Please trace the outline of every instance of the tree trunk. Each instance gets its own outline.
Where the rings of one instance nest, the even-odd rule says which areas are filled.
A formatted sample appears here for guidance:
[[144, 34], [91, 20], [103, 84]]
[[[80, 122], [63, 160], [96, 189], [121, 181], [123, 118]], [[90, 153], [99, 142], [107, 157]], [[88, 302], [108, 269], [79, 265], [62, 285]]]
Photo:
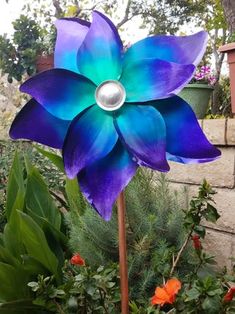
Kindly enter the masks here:
[[235, 31], [235, 1], [233, 0], [221, 0], [221, 1], [224, 11], [228, 25], [229, 30], [230, 34], [234, 33]]

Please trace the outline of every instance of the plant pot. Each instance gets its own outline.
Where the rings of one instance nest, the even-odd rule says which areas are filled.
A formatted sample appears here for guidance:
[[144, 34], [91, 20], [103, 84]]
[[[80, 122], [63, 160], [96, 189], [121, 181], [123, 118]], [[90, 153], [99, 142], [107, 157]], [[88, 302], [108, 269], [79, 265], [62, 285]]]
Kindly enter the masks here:
[[36, 69], [37, 73], [50, 69], [54, 67], [54, 55], [52, 54], [48, 55], [41, 55], [37, 57], [36, 62]]
[[198, 119], [202, 119], [205, 117], [208, 107], [210, 99], [212, 93], [214, 88], [213, 87], [206, 84], [188, 84], [179, 94], [179, 96], [185, 100], [192, 108], [196, 115]]

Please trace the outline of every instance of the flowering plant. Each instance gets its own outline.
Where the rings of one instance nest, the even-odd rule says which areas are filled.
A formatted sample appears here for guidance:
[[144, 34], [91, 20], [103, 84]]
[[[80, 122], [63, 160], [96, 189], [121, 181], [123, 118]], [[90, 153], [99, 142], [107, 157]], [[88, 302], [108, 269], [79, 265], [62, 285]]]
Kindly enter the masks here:
[[212, 71], [210, 66], [201, 66], [196, 72], [193, 78], [190, 83], [207, 84], [211, 86], [213, 86], [216, 82], [216, 78]]

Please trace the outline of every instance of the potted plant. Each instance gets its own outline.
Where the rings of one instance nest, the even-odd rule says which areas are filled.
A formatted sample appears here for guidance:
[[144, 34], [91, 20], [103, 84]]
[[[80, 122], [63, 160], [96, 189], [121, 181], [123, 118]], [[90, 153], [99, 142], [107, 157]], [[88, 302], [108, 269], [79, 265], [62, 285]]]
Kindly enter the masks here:
[[25, 15], [22, 15], [13, 22], [14, 32], [13, 36], [9, 39], [6, 35], [0, 36], [0, 67], [2, 74], [8, 74], [8, 82], [12, 83], [13, 78], [20, 82], [23, 76], [27, 75], [30, 76], [40, 71], [53, 67], [53, 56], [51, 53], [55, 40], [55, 30], [49, 29], [51, 30], [44, 29], [33, 19]]
[[214, 89], [213, 85], [215, 84], [216, 80], [215, 76], [213, 75], [210, 66], [201, 66], [194, 76], [190, 83], [180, 92], [179, 96], [189, 103], [194, 111], [198, 119], [202, 119], [205, 117], [208, 107], [211, 95]]

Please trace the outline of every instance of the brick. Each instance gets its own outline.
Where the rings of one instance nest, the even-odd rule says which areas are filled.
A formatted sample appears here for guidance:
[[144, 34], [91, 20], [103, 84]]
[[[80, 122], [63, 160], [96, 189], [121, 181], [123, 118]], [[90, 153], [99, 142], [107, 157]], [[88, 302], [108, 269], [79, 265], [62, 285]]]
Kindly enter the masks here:
[[[216, 203], [215, 207], [216, 207], [220, 215], [220, 217], [216, 224], [210, 223], [205, 221], [203, 224], [212, 228], [218, 229], [225, 232], [233, 232], [235, 235], [235, 189], [218, 188], [214, 188], [217, 193], [213, 197]], [[198, 186], [194, 185], [186, 185], [178, 183], [171, 183], [170, 185], [171, 189], [176, 190], [178, 195], [179, 200], [183, 207], [189, 203], [189, 201], [192, 197], [197, 195], [198, 191]]]
[[171, 169], [167, 175], [168, 181], [176, 182], [196, 184], [201, 184], [204, 178], [213, 186], [221, 187], [234, 188], [234, 171], [235, 147], [225, 147], [221, 149], [222, 154], [221, 158], [209, 163], [195, 164], [188, 164], [186, 165], [182, 164], [173, 162], [169, 162]]
[[235, 147], [235, 119], [228, 119], [227, 124], [227, 129], [226, 140], [228, 145], [234, 145]]
[[207, 137], [209, 141], [215, 145], [225, 145], [225, 119], [205, 119], [203, 122], [203, 130]]
[[216, 261], [219, 268], [223, 268], [226, 265], [227, 269], [231, 271], [234, 263], [232, 262], [231, 257], [232, 257], [234, 252], [233, 252], [235, 244], [235, 236], [230, 234], [226, 234], [221, 232], [219, 232], [212, 230], [207, 230], [207, 232], [204, 243], [203, 242], [204, 249], [206, 249], [208, 253], [214, 256], [215, 256]]

